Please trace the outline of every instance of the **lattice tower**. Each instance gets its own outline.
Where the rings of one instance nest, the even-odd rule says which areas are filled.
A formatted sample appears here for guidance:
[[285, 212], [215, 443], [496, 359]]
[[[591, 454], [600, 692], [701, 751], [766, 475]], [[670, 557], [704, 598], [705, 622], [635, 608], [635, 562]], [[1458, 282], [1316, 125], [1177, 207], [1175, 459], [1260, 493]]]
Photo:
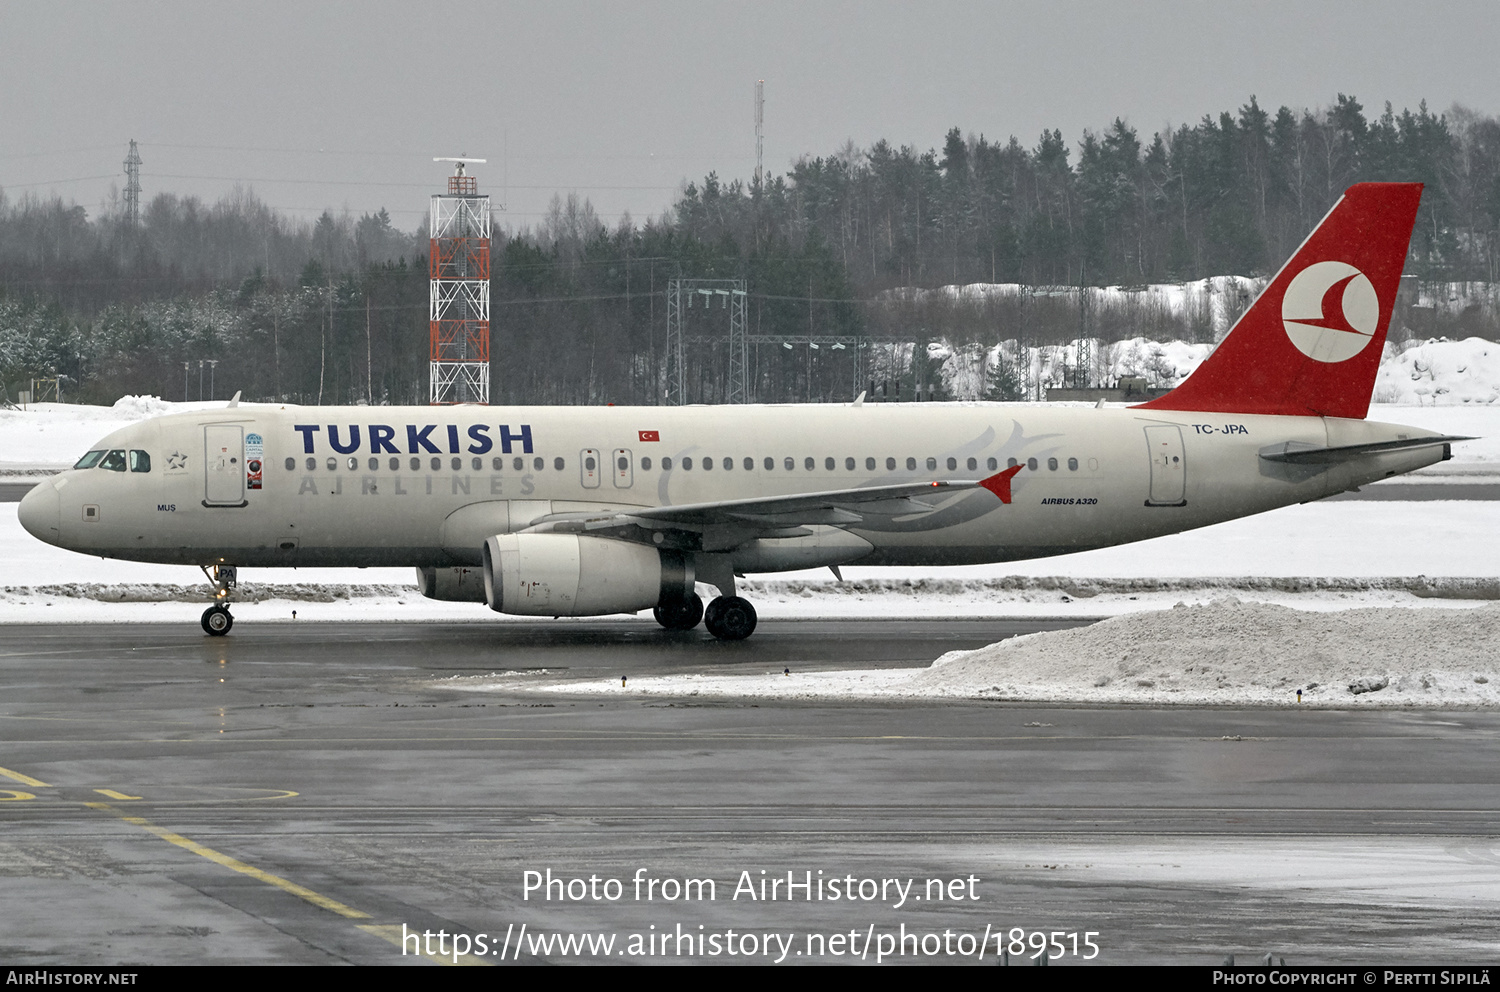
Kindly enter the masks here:
[[430, 214], [430, 401], [431, 405], [465, 403], [490, 403], [490, 271], [491, 216], [489, 196], [477, 193], [477, 179], [465, 174], [466, 163], [484, 163], [484, 158], [433, 159], [456, 162], [454, 174], [448, 178], [447, 194], [432, 194]]
[[132, 226], [138, 225], [140, 218], [140, 168], [142, 164], [135, 139], [129, 142], [129, 153], [124, 162], [126, 181], [124, 192], [124, 213], [127, 223]]

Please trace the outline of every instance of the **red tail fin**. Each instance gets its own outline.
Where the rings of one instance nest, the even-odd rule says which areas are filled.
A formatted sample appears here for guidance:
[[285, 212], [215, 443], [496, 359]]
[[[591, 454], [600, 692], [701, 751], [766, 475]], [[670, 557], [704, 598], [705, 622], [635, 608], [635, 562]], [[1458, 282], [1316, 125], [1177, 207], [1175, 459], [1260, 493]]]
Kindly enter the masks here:
[[1147, 409], [1363, 418], [1367, 412], [1422, 191], [1422, 184], [1366, 183], [1351, 187], [1255, 301], [1211, 355], [1187, 380], [1168, 394], [1140, 406]]

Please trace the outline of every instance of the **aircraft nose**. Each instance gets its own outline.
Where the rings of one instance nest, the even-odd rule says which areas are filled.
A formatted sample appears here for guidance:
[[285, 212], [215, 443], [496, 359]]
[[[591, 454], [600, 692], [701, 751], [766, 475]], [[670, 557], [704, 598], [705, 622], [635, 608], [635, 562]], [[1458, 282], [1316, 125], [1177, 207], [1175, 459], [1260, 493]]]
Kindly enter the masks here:
[[50, 544], [57, 544], [59, 539], [60, 495], [54, 486], [53, 480], [47, 480], [36, 486], [22, 498], [17, 511], [19, 521], [24, 528], [35, 537]]

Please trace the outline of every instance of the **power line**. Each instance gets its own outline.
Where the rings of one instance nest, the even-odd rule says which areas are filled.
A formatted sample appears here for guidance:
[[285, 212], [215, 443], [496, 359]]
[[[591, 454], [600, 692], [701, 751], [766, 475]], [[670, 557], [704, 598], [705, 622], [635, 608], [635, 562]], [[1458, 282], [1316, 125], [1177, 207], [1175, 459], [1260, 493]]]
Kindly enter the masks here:
[[[147, 173], [154, 178], [189, 179], [249, 183], [265, 183], [367, 187], [389, 187], [431, 189], [435, 185], [430, 182], [408, 182], [270, 178], [262, 177], [239, 177], [184, 174]], [[677, 189], [681, 185], [594, 185], [553, 183], [529, 185], [509, 184], [508, 189], [535, 189], [641, 190], [660, 191]]]
[[100, 175], [26, 183], [0, 184], [0, 188], [7, 189], [28, 188], [40, 186], [58, 185], [93, 180], [118, 178], [118, 173]]
[[[380, 156], [417, 160], [410, 152], [313, 148], [283, 148], [272, 146], [232, 146], [208, 144], [173, 143], [146, 141], [152, 147], [204, 150], [267, 152], [290, 154], [369, 157]], [[649, 153], [630, 155], [613, 154], [609, 155], [520, 155], [512, 157], [520, 161], [655, 161], [691, 160], [707, 158], [728, 161], [749, 161], [746, 156], [716, 150], [702, 152], [665, 154]], [[92, 150], [87, 148], [74, 150]]]

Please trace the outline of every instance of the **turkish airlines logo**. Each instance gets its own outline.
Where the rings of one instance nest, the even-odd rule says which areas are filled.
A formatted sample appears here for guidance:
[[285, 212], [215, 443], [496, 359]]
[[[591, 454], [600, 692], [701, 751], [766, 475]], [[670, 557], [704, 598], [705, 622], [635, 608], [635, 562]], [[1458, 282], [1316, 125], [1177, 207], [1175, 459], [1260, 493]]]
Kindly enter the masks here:
[[1379, 301], [1373, 286], [1367, 277], [1354, 266], [1338, 261], [1321, 261], [1308, 266], [1293, 278], [1283, 297], [1282, 314], [1285, 331], [1295, 347], [1312, 359], [1326, 363], [1343, 362], [1359, 354], [1372, 339], [1379, 321]]

